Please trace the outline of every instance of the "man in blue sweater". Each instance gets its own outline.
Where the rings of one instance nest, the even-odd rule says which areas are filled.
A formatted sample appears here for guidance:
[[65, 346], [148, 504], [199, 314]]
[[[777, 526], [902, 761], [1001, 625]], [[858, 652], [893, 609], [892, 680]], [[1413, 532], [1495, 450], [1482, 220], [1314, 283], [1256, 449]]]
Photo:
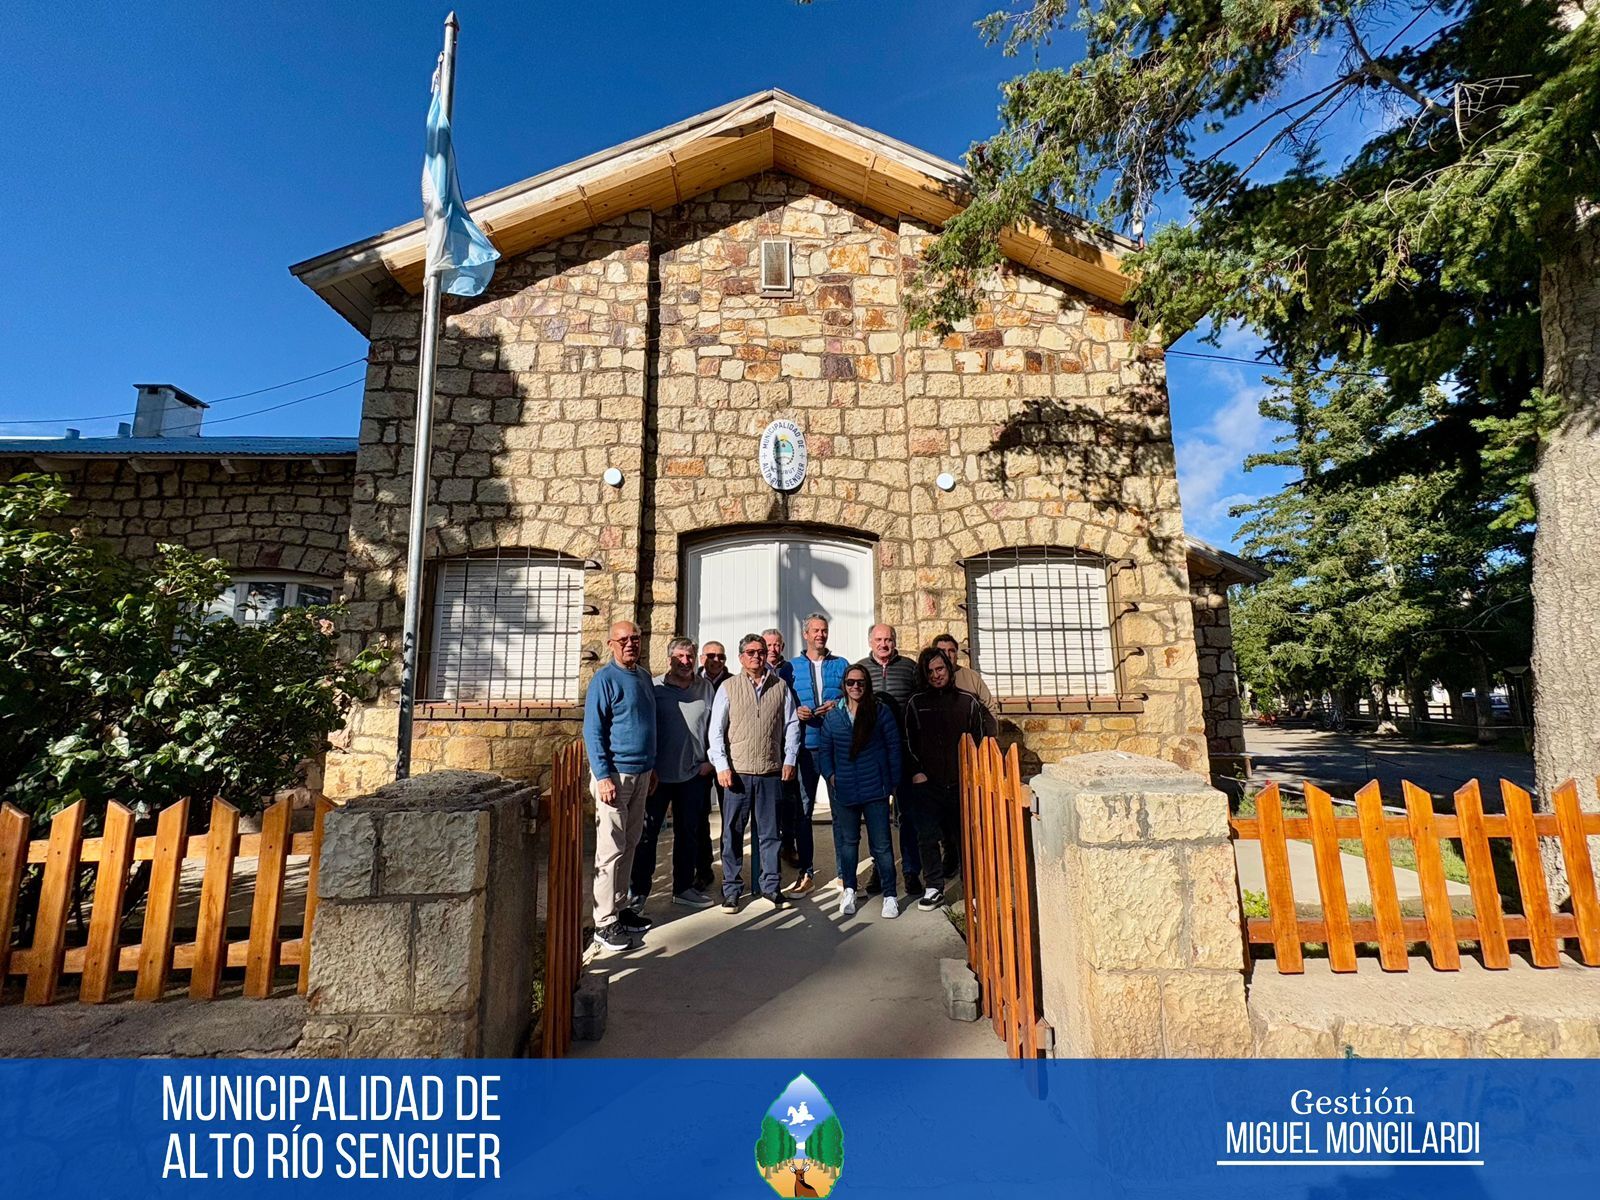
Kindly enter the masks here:
[[604, 949], [623, 950], [652, 926], [651, 921], [626, 906], [633, 857], [644, 827], [646, 801], [654, 782], [653, 768], [656, 756], [656, 710], [652, 678], [640, 662], [641, 637], [634, 623], [619, 620], [610, 626], [608, 644], [613, 659], [591, 678], [586, 698], [583, 734], [591, 771], [591, 793], [596, 802], [597, 829], [593, 888], [596, 943]]
[[849, 664], [847, 660], [828, 651], [829, 619], [821, 613], [811, 613], [803, 623], [804, 655], [792, 662], [792, 680], [804, 739], [798, 758], [799, 786], [789, 821], [794, 835], [799, 876], [789, 890], [795, 895], [806, 895], [814, 889], [814, 842], [812, 824], [820, 774], [815, 755], [822, 736], [822, 722], [827, 713], [843, 700], [842, 681]]

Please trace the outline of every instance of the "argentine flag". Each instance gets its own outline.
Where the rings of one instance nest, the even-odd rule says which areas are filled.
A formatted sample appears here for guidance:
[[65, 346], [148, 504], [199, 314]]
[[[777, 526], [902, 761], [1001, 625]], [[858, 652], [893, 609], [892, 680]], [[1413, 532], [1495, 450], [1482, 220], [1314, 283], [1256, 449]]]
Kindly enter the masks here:
[[469, 297], [482, 294], [494, 273], [494, 262], [501, 256], [467, 212], [457, 177], [450, 125], [443, 112], [443, 102], [437, 72], [427, 122], [426, 152], [422, 177], [422, 190], [427, 249], [426, 271], [439, 274], [442, 292]]

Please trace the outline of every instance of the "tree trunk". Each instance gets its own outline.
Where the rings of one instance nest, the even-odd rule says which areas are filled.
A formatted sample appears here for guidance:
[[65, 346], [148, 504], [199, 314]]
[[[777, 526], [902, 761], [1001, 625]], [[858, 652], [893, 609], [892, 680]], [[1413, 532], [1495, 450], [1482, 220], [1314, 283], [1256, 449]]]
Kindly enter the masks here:
[[1458, 686], [1447, 686], [1447, 692], [1449, 700], [1449, 718], [1452, 723], [1464, 725], [1471, 723], [1471, 718], [1464, 698], [1465, 688]]
[[[1534, 758], [1539, 807], [1549, 811], [1552, 791], [1564, 781], [1575, 778], [1584, 808], [1597, 809], [1596, 777], [1600, 774], [1600, 205], [1580, 204], [1573, 223], [1542, 268], [1541, 313], [1546, 392], [1562, 400], [1561, 418], [1542, 440], [1533, 482], [1538, 522], [1532, 555]], [[1546, 844], [1547, 864], [1560, 856], [1553, 845]]]

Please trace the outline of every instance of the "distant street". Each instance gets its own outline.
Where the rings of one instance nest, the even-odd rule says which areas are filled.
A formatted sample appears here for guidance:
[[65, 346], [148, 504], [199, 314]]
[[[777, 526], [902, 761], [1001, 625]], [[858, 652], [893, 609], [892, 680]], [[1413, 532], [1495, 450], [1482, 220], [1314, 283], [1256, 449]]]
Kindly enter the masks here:
[[1370, 779], [1378, 779], [1387, 803], [1399, 803], [1401, 780], [1408, 780], [1438, 796], [1448, 796], [1470, 778], [1479, 778], [1488, 809], [1498, 809], [1498, 780], [1503, 777], [1527, 789], [1533, 786], [1533, 767], [1530, 755], [1475, 747], [1425, 745], [1399, 738], [1256, 725], [1246, 722], [1246, 739], [1256, 778], [1298, 786], [1308, 780], [1345, 799]]

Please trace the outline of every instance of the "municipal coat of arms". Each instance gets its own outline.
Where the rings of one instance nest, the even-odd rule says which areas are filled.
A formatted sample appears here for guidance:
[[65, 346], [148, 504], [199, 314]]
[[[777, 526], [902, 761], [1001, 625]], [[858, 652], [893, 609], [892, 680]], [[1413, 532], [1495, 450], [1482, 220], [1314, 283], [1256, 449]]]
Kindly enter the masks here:
[[827, 1197], [839, 1179], [843, 1163], [843, 1135], [840, 1121], [828, 1101], [805, 1074], [798, 1075], [772, 1104], [763, 1117], [755, 1151], [758, 1170], [777, 1195], [785, 1197]]

